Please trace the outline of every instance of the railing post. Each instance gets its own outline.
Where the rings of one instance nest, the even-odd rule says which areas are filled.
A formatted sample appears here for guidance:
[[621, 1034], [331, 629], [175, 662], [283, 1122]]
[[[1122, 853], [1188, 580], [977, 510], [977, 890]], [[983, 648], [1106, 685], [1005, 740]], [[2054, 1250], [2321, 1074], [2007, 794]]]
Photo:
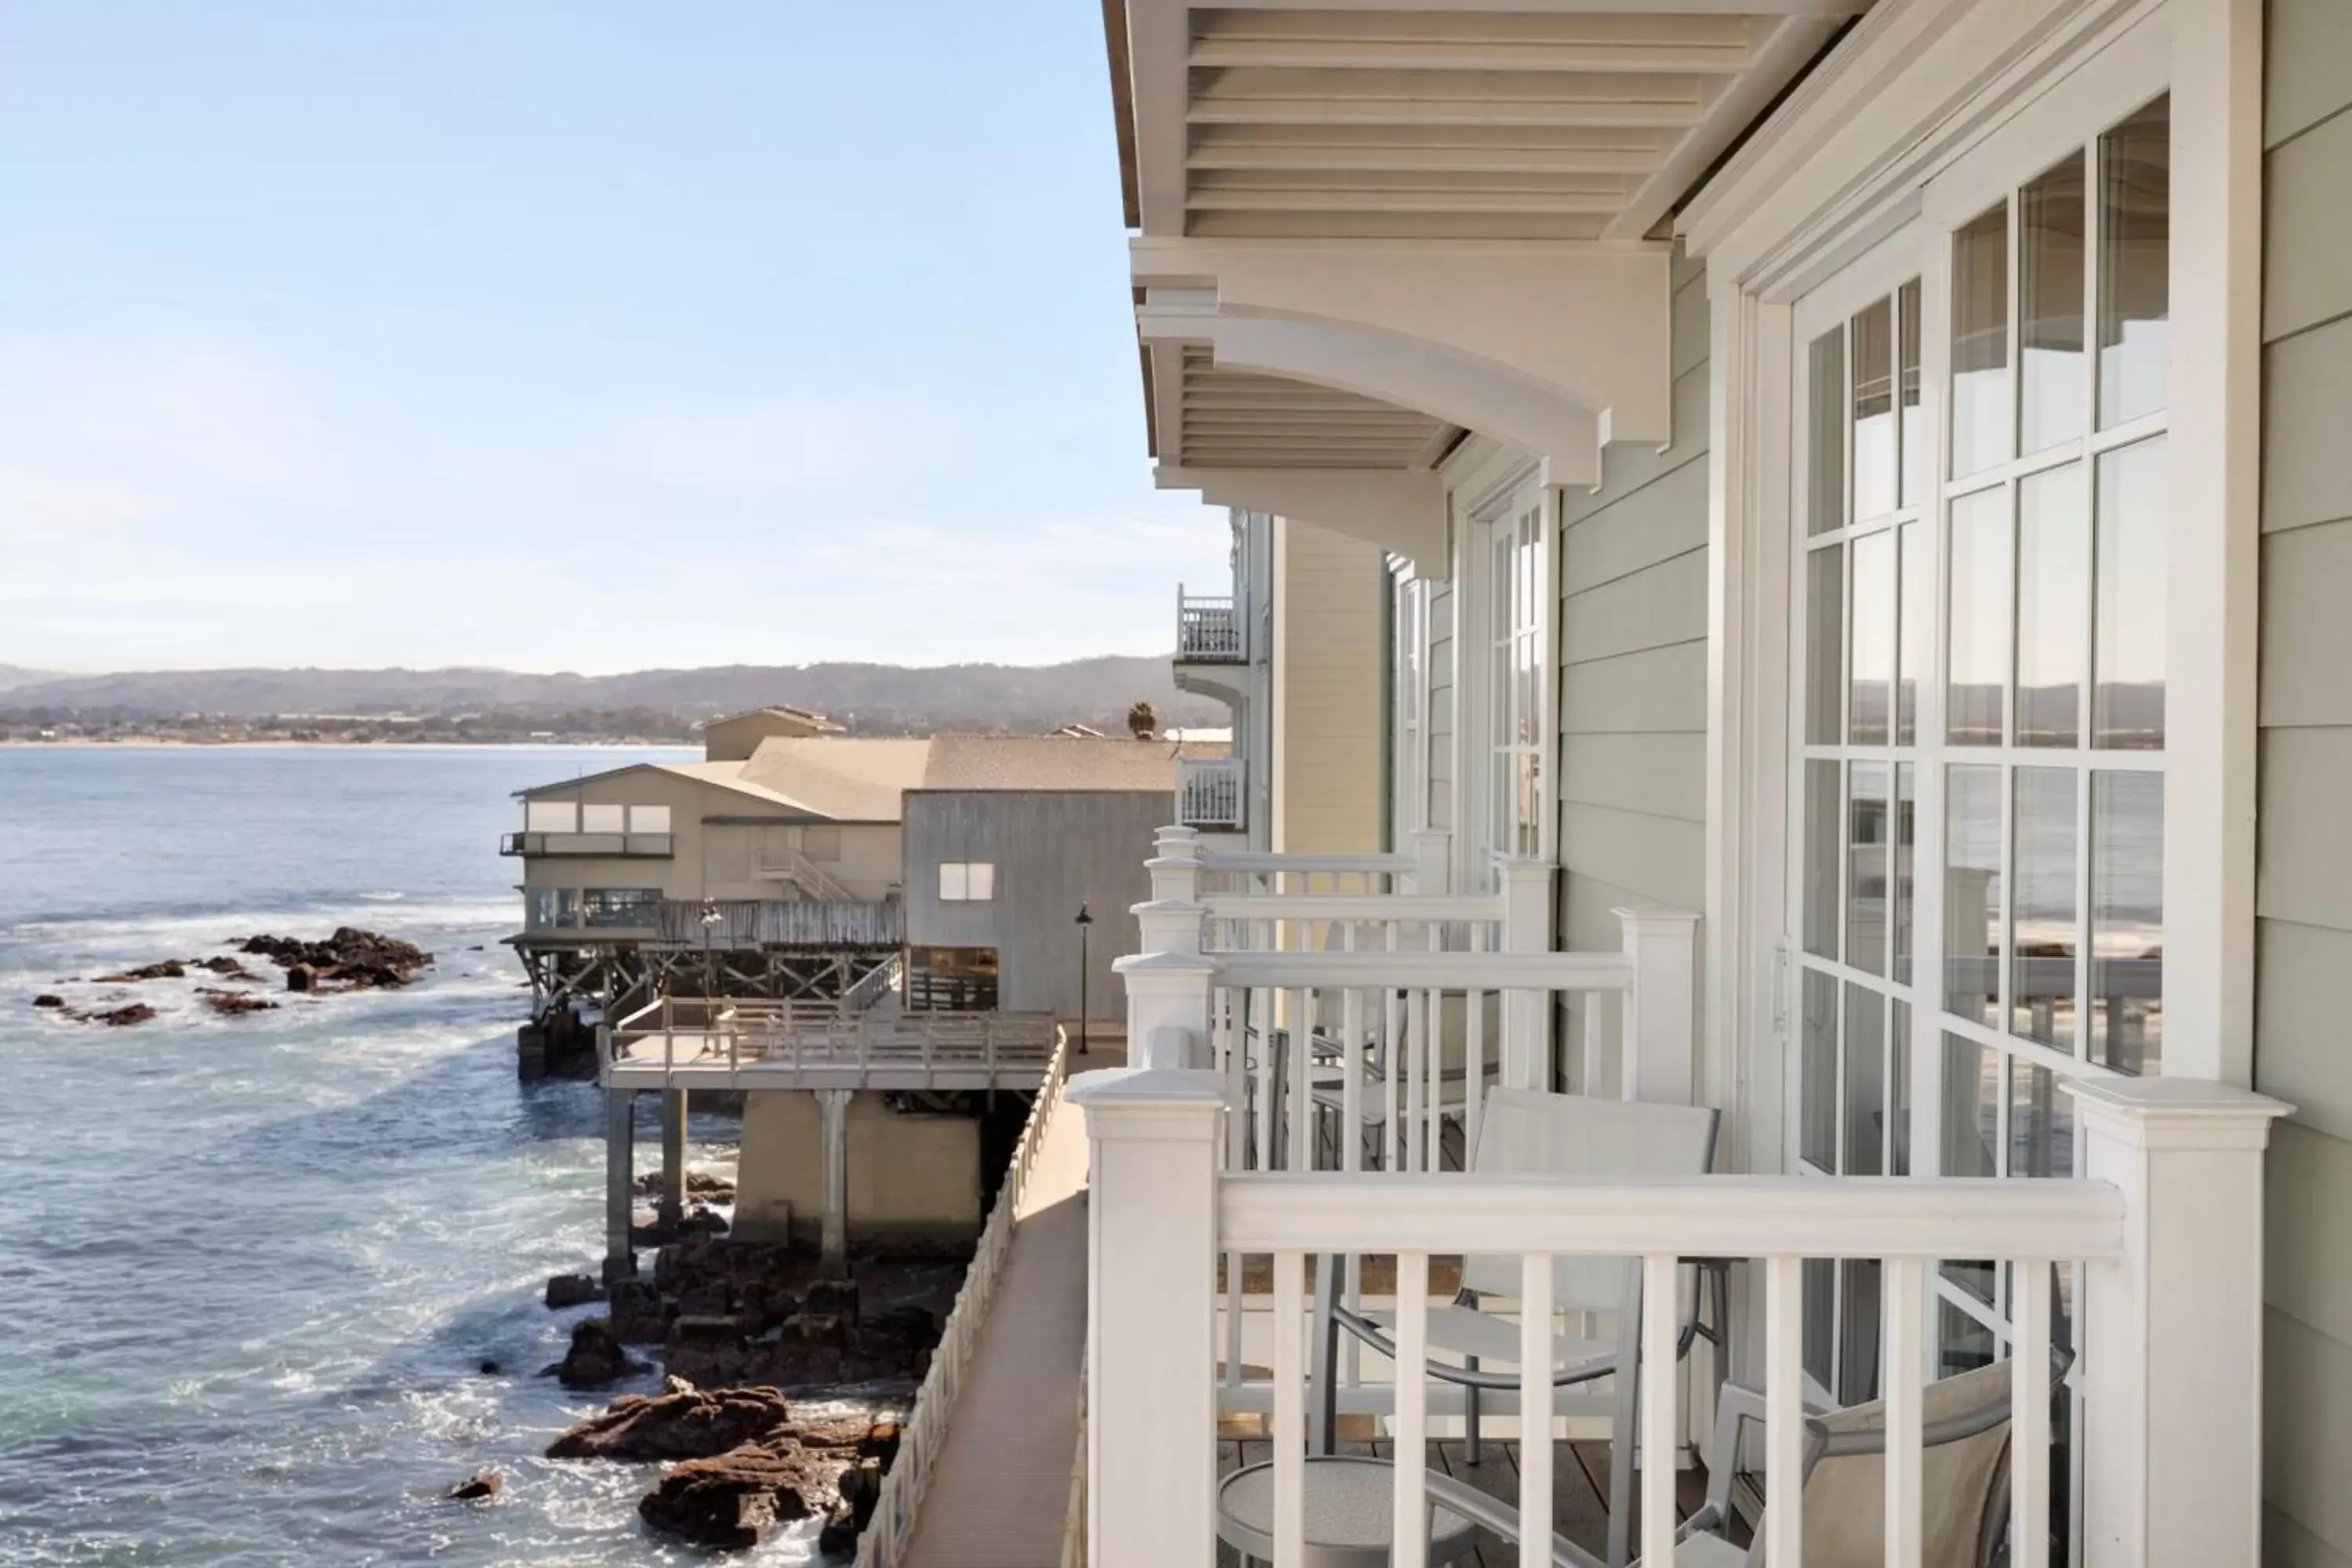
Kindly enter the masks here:
[[[1160, 852], [1147, 863], [1154, 895], [1151, 900], [1132, 907], [1141, 928], [1141, 952], [1117, 959], [1113, 966], [1126, 984], [1128, 998], [1128, 1044], [1132, 1064], [1172, 1068], [1206, 1067], [1209, 1033], [1209, 991], [1216, 966], [1202, 956], [1203, 908], [1198, 901], [1200, 863], [1194, 847], [1198, 835], [1187, 827], [1160, 828], [1155, 838]], [[1181, 1044], [1181, 1055], [1163, 1047]]]
[[[1518, 990], [1503, 992], [1500, 1082], [1504, 1087], [1541, 1090], [1550, 1089], [1550, 1033], [1552, 1003], [1549, 992]], [[1552, 951], [1552, 889], [1556, 868], [1549, 862], [1512, 859], [1502, 866], [1502, 948], [1508, 953], [1543, 953]]]
[[1217, 1184], [1223, 1087], [1214, 1073], [1132, 1068], [1087, 1073], [1072, 1079], [1066, 1097], [1086, 1112], [1090, 1149], [1088, 1317], [1085, 1439], [1087, 1561], [1129, 1568], [1198, 1568], [1215, 1560], [1213, 1511], [1216, 1479], [1215, 1268]]
[[1451, 835], [1447, 830], [1436, 828], [1414, 829], [1410, 837], [1415, 866], [1412, 892], [1423, 896], [1444, 896], [1451, 891]]
[[1696, 931], [1699, 916], [1685, 911], [1613, 910], [1620, 922], [1624, 952], [1632, 966], [1632, 984], [1626, 998], [1619, 1088], [1622, 1098], [1662, 1104], [1695, 1103], [1696, 1031]]
[[2087, 1568], [2176, 1568], [2261, 1561], [2263, 1301], [2263, 1159], [2272, 1121], [2294, 1108], [2231, 1085], [2183, 1079], [2067, 1079], [2061, 1086], [2075, 1099], [2084, 1138], [2084, 1175], [2115, 1184], [2125, 1198], [2123, 1257], [2089, 1265], [2082, 1311], [2084, 1496], [2084, 1561]]

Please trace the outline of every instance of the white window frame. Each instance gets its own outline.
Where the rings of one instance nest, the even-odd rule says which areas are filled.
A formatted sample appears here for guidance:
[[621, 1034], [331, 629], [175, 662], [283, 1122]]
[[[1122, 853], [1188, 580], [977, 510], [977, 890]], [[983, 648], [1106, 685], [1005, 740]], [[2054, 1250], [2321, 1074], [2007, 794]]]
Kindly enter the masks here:
[[993, 862], [941, 862], [939, 867], [939, 898], [942, 903], [992, 902], [996, 866]]
[[1559, 742], [1557, 691], [1558, 501], [1545, 465], [1496, 451], [1454, 487], [1455, 513], [1466, 524], [1455, 530], [1454, 562], [1454, 702], [1457, 864], [1469, 889], [1491, 891], [1499, 886], [1499, 861], [1512, 854], [1496, 813], [1498, 767], [1507, 747], [1496, 731], [1496, 656], [1505, 642], [1494, 625], [1495, 529], [1513, 526], [1531, 509], [1536, 512], [1536, 602], [1529, 637], [1535, 659], [1537, 737], [1531, 747], [1541, 761], [1533, 859], [1549, 861], [1556, 856]]

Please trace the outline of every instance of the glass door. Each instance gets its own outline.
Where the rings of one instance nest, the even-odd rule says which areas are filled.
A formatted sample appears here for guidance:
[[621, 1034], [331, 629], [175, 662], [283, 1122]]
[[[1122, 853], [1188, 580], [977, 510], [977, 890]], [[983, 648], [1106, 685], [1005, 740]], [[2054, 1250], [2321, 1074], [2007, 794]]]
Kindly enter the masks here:
[[1495, 865], [1504, 858], [1543, 858], [1551, 841], [1545, 820], [1549, 749], [1553, 730], [1549, 718], [1549, 635], [1551, 593], [1544, 489], [1531, 475], [1477, 517], [1486, 661], [1482, 678], [1486, 730], [1481, 763], [1483, 798], [1478, 805], [1479, 835], [1471, 868], [1482, 891], [1499, 886]]

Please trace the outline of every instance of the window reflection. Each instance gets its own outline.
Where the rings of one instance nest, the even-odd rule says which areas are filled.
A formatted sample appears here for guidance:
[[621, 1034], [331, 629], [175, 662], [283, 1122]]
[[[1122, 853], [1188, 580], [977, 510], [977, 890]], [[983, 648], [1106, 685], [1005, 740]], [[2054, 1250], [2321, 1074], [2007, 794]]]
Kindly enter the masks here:
[[[1962, 1037], [1946, 1032], [1942, 1037], [1941, 1112], [1938, 1143], [1942, 1174], [1948, 1176], [1986, 1178], [1999, 1175], [2001, 1055]], [[1988, 1260], [1951, 1260], [1943, 1264], [1943, 1277], [1981, 1301], [1991, 1302], [1995, 1265]]]
[[1888, 1110], [1890, 1129], [1888, 1173], [1901, 1177], [1911, 1173], [1910, 1143], [1912, 1099], [1910, 1052], [1910, 1006], [1897, 999], [1892, 1003], [1892, 1022], [1890, 1031]]
[[1895, 543], [1892, 531], [1881, 531], [1853, 540], [1852, 546], [1850, 689], [1848, 739], [1854, 745], [1885, 745], [1888, 742], [1892, 679], [1895, 654], [1896, 617]]
[[1946, 956], [1945, 1005], [1948, 1011], [1979, 1023], [1998, 1026], [2000, 935], [2002, 895], [2000, 884], [2001, 805], [2000, 768], [1983, 765], [1954, 765], [1947, 773], [1944, 915]]
[[1838, 984], [1833, 978], [1808, 969], [1803, 973], [1801, 1033], [1801, 1157], [1825, 1173], [1837, 1173], [1838, 1091]]
[[1849, 774], [1845, 963], [1871, 974], [1885, 974], [1888, 929], [1887, 913], [1890, 829], [1887, 764], [1856, 761], [1849, 765]]
[[2004, 203], [1979, 216], [1955, 233], [1952, 283], [1952, 474], [1962, 478], [2008, 458], [2009, 453], [2008, 293], [2008, 212]]
[[2074, 1173], [2073, 1100], [2058, 1090], [2055, 1076], [2049, 1069], [2023, 1061], [2011, 1063], [2011, 1083], [2008, 1174], [2013, 1177], [2070, 1177]]
[[2099, 374], [2099, 423], [2103, 429], [2165, 407], [2168, 398], [2169, 96], [2157, 100], [2103, 137], [2100, 143]]
[[1816, 534], [1843, 527], [1846, 518], [1844, 502], [1846, 411], [1843, 330], [1834, 329], [1814, 341], [1809, 351], [1808, 533]]
[[2161, 749], [2165, 740], [2168, 497], [2168, 441], [2160, 436], [2103, 454], [2098, 464], [2095, 668], [2092, 723], [2095, 746], [2124, 749]]
[[1947, 728], [1950, 743], [1998, 745], [2002, 740], [2002, 700], [2008, 682], [2008, 636], [2010, 593], [2009, 531], [2005, 489], [1998, 487], [1953, 500], [1949, 514], [1950, 579], [1948, 602]]
[[1876, 991], [1849, 983], [1845, 987], [1843, 1174], [1875, 1175], [1883, 1173], [1885, 1106], [1885, 1031], [1884, 1018], [1885, 998]]
[[2032, 453], [2082, 435], [2084, 416], [2084, 183], [2082, 155], [2077, 153], [2026, 186], [2020, 199], [2020, 266], [2021, 452]]
[[1894, 743], [1901, 747], [1916, 744], [1920, 686], [1928, 677], [1931, 656], [1935, 582], [1931, 549], [1931, 529], [1925, 523], [1910, 522], [1898, 529], [1899, 599], [1895, 712]]
[[2081, 464], [2073, 463], [2022, 479], [2019, 490], [2017, 643], [2015, 721], [2018, 745], [2074, 748], [2079, 742], [2079, 711], [2089, 605], [2090, 540]]
[[1810, 743], [1836, 744], [1842, 737], [1842, 684], [1843, 680], [1843, 631], [1845, 613], [1843, 548], [1832, 545], [1813, 551], [1808, 559], [1805, 739]]
[[2091, 896], [2091, 1057], [2104, 1065], [2128, 1073], [2153, 1075], [2161, 1070], [2162, 1037], [2164, 777], [2161, 773], [2104, 772], [2093, 773]]
[[1889, 513], [1895, 506], [1897, 449], [1892, 305], [1890, 300], [1882, 300], [1851, 320], [1851, 353], [1853, 372], [1852, 513], [1854, 521], [1865, 521]]
[[1900, 460], [1898, 505], [1906, 507], [1916, 505], [1925, 496], [1927, 480], [1927, 458], [1933, 448], [1925, 426], [1922, 391], [1921, 284], [1916, 279], [1903, 285], [1897, 293], [1897, 336]]
[[1865, 1404], [1879, 1397], [1882, 1265], [1874, 1259], [1843, 1259], [1840, 1265], [1842, 1290], [1839, 1379], [1835, 1395], [1842, 1405]]
[[2011, 1032], [2070, 1050], [2075, 1038], [2075, 958], [2077, 941], [2077, 897], [2076, 773], [2071, 768], [2021, 768], [2015, 771], [2013, 867], [2015, 889], [2011, 954]]
[[1840, 765], [1836, 761], [1813, 759], [1804, 763], [1805, 787], [1803, 844], [1804, 884], [1804, 951], [1833, 960], [1839, 956], [1840, 928], [1839, 819], [1841, 809]]
[[1910, 984], [1913, 971], [1914, 905], [1914, 865], [1916, 840], [1915, 765], [1902, 763], [1894, 769], [1892, 901], [1893, 905], [1893, 939], [1892, 976], [1898, 984]]

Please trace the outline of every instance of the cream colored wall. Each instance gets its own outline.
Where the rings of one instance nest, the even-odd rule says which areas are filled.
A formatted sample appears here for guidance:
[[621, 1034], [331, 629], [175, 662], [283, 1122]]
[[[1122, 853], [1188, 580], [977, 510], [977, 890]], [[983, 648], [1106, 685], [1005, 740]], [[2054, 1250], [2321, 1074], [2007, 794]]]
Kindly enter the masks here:
[[2352, 167], [2352, 6], [2344, 0], [2270, 0], [2265, 118], [2266, 231], [2255, 1086], [2299, 1108], [2274, 1129], [2267, 1161], [2264, 1493], [2264, 1562], [2284, 1568], [2347, 1568], [2352, 1559], [2352, 1055], [2344, 1048], [2344, 975], [2352, 969], [2352, 641], [2343, 606], [2352, 596], [2352, 445], [2345, 440], [2346, 408], [2352, 404], [2352, 226], [2346, 222], [2347, 167]]
[[1383, 607], [1390, 584], [1381, 550], [1373, 545], [1285, 518], [1276, 523], [1274, 619], [1272, 849], [1292, 853], [1372, 852], [1381, 849], [1383, 791], [1382, 733], [1387, 719], [1382, 675], [1387, 660]]
[[[971, 1117], [893, 1111], [877, 1093], [853, 1095], [848, 1110], [847, 1224], [851, 1247], [968, 1244], [982, 1226], [980, 1121]], [[812, 1247], [819, 1240], [824, 1209], [820, 1108], [814, 1093], [761, 1089], [746, 1094], [737, 1183], [736, 1235], [746, 1240], [795, 1239]]]

